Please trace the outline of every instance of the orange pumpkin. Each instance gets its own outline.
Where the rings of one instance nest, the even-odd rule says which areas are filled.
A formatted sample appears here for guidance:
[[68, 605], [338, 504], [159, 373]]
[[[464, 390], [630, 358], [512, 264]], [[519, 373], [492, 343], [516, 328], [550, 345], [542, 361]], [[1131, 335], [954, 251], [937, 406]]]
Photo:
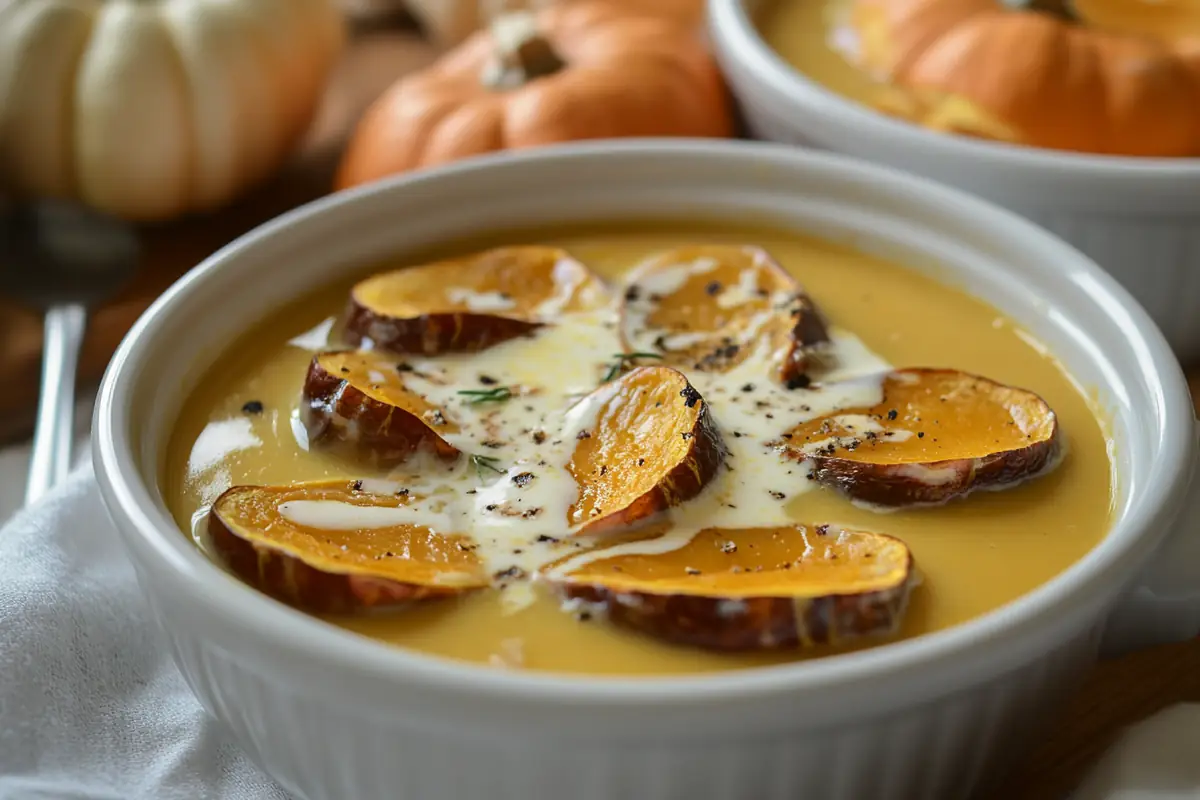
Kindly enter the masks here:
[[706, 5], [705, 0], [618, 0], [627, 6], [645, 12], [671, 16], [691, 24], [698, 24], [703, 18]]
[[1200, 50], [1186, 36], [1195, 34], [1199, 13], [1190, 30], [1177, 24], [1160, 26], [1158, 18], [1140, 20], [1128, 0], [1083, 0], [1076, 11], [1048, 2], [1013, 11], [992, 0], [855, 0], [850, 21], [859, 34], [861, 67], [897, 89], [882, 104], [887, 109], [933, 128], [1055, 149], [1135, 156], [1200, 156]]
[[732, 111], [719, 71], [693, 27], [669, 16], [641, 14], [602, 0], [579, 0], [550, 7], [536, 15], [512, 14], [499, 17], [490, 29], [477, 33], [425, 71], [403, 78], [372, 105], [353, 134], [335, 180], [340, 189], [392, 174], [498, 150], [523, 148], [581, 139], [644, 136], [730, 137], [733, 133]]

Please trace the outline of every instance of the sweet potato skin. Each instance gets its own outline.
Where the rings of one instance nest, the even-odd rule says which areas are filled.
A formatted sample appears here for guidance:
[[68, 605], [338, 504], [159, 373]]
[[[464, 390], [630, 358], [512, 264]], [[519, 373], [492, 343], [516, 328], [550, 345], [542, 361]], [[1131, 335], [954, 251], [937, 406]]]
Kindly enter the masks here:
[[[314, 568], [287, 552], [262, 543], [251, 542], [239, 536], [222, 518], [220, 512], [213, 510], [208, 514], [207, 533], [216, 558], [242, 581], [275, 599], [305, 611], [321, 614], [352, 614], [374, 609], [398, 607], [420, 600], [452, 596], [462, 591], [460, 587], [419, 585], [359, 574], [337, 574]], [[224, 496], [243, 487], [232, 487], [213, 504], [218, 509]]]
[[[766, 251], [756, 246], [696, 246], [660, 254], [658, 262], [688, 261], [701, 258], [709, 258], [728, 264], [743, 261], [745, 269], [757, 270], [776, 291], [789, 292], [788, 302], [774, 309], [767, 335], [775, 339], [780, 346], [773, 361], [771, 371], [773, 380], [786, 384], [803, 381], [813, 354], [821, 351], [830, 341], [827, 324], [819, 309], [794, 276], [789, 273]], [[723, 371], [740, 360], [740, 346], [713, 330], [707, 345], [708, 351], [701, 354], [689, 350], [669, 351], [655, 343], [666, 359], [662, 363], [680, 368], [707, 371]], [[659, 266], [653, 261], [644, 265], [626, 285], [621, 314], [622, 339], [626, 349], [640, 349], [629, 326], [629, 306], [648, 298], [664, 303], [662, 296], [643, 290], [639, 283], [647, 271], [651, 273]], [[699, 301], [705, 305], [716, 302], [713, 293]], [[699, 332], [688, 326], [687, 332]]]
[[778, 381], [785, 384], [802, 381], [808, 370], [812, 354], [829, 345], [830, 341], [827, 323], [819, 310], [808, 295], [798, 290], [796, 297], [790, 312], [795, 320], [791, 333], [791, 348], [787, 356], [779, 366]]
[[604, 607], [608, 618], [614, 623], [673, 643], [720, 651], [786, 650], [836, 643], [850, 639], [892, 633], [903, 615], [913, 583], [911, 579], [901, 585], [881, 590], [848, 595], [827, 595], [812, 599], [769, 597], [731, 599], [707, 596], [616, 591], [600, 585], [563, 583], [557, 587], [563, 597]]
[[[321, 363], [321, 354], [317, 354], [311, 361], [304, 383], [302, 395], [302, 416], [311, 444], [326, 445], [341, 442], [353, 445], [373, 457], [382, 465], [393, 465], [403, 461], [422, 449], [428, 449], [444, 460], [451, 461], [460, 455], [459, 451], [443, 439], [423, 420], [405, 410], [370, 397], [343, 376], [328, 371]], [[336, 424], [338, 418], [355, 423], [355, 433], [351, 437], [343, 425]]]
[[[707, 404], [681, 373], [661, 367], [647, 367], [634, 371], [669, 371], [679, 379], [681, 401], [690, 406], [698, 404], [698, 412], [690, 430], [679, 432], [690, 441], [685, 456], [666, 473], [651, 489], [620, 509], [591, 521], [578, 532], [587, 536], [635, 526], [661, 512], [696, 497], [714, 477], [724, 461], [727, 449]], [[635, 373], [628, 373], [623, 380], [636, 378]]]
[[[911, 551], [900, 540], [884, 534], [847, 530], [830, 524], [799, 524], [776, 527], [737, 529], [708, 528], [692, 533], [685, 544], [662, 552], [628, 553], [606, 558], [603, 548], [595, 552], [595, 557], [573, 568], [569, 559], [539, 576], [573, 604], [596, 609], [613, 623], [673, 643], [720, 651], [783, 650], [835, 644], [857, 638], [893, 633], [904, 615], [910, 592], [918, 581]], [[661, 536], [671, 530], [669, 525], [657, 532]], [[658, 538], [650, 530], [646, 542]]]
[[1023, 448], [990, 454], [982, 458], [949, 460], [924, 464], [875, 464], [830, 457], [812, 456], [814, 480], [856, 501], [884, 507], [905, 507], [938, 505], [965, 496], [974, 491], [1004, 488], [1039, 476], [1057, 463], [1062, 454], [1061, 435], [1057, 429], [1052, 437]]
[[478, 352], [519, 336], [530, 335], [544, 324], [539, 322], [478, 313], [464, 312], [433, 313], [407, 318], [389, 316], [376, 312], [360, 303], [352, 295], [346, 312], [343, 338], [348, 345], [359, 348], [367, 341], [397, 354], [411, 354], [434, 355], [445, 353]]
[[705, 407], [702, 411], [693, 430], [692, 444], [685, 459], [673, 468], [656, 486], [623, 509], [595, 520], [584, 527], [580, 533], [595, 534], [633, 526], [659, 513], [696, 497], [713, 478], [723, 462], [726, 451], [717, 428]]
[[[894, 426], [913, 434], [906, 426], [935, 426], [942, 437], [972, 444], [979, 449], [951, 457], [888, 461], [847, 457], [848, 451], [867, 452], [885, 440], [877, 434], [867, 434], [852, 447], [833, 447], [827, 452], [806, 452], [794, 444], [800, 440], [789, 434], [780, 450], [794, 459], [811, 463], [811, 479], [853, 500], [883, 507], [909, 507], [939, 505], [979, 490], [998, 490], [1039, 476], [1058, 464], [1063, 452], [1062, 436], [1054, 410], [1039, 396], [1029, 390], [1003, 385], [984, 377], [952, 369], [910, 368], [889, 372], [884, 378], [885, 386], [896, 386], [896, 397], [886, 391], [882, 403], [865, 411], [878, 418], [886, 432]], [[979, 435], [956, 412], [954, 396], [959, 391], [960, 408], [975, 408], [982, 425], [994, 424], [1013, 413], [1012, 405], [1019, 406], [1027, 419], [1037, 420], [1036, 432], [1013, 438], [1007, 432], [997, 435], [993, 451], [990, 436], [985, 444], [971, 440]], [[918, 394], [908, 398], [903, 392], [915, 385]], [[933, 391], [939, 387], [952, 389], [946, 396]], [[901, 411], [889, 410], [884, 417], [883, 410], [894, 404]]]
[[[608, 291], [601, 279], [560, 248], [529, 245], [496, 248], [463, 256], [382, 273], [362, 281], [351, 290], [348, 308], [344, 315], [344, 339], [350, 346], [359, 347], [369, 340], [375, 347], [402, 354], [472, 353], [533, 332], [565, 311], [596, 307], [608, 302]], [[461, 307], [460, 301], [445, 302], [454, 289], [501, 294], [505, 299], [504, 307], [483, 308]], [[408, 286], [411, 294], [401, 294], [398, 307], [380, 298], [381, 286], [396, 281]], [[550, 302], [551, 308], [543, 308], [543, 302]]]

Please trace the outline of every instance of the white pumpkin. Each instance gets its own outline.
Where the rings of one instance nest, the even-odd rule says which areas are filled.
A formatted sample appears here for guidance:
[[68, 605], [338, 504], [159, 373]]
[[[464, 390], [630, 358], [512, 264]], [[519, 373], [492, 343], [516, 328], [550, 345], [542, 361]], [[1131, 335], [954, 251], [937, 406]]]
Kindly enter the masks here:
[[344, 42], [343, 20], [335, 0], [0, 0], [0, 177], [21, 192], [79, 200], [95, 208], [132, 220], [161, 220], [222, 205], [278, 167], [310, 123], [329, 72]]

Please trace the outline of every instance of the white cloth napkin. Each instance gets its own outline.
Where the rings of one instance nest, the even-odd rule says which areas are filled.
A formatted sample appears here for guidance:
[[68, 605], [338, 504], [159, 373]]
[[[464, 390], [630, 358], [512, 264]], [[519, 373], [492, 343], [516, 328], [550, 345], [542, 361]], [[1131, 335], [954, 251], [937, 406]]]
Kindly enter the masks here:
[[0, 800], [171, 800], [287, 798], [286, 794], [243, 757], [228, 735], [198, 706], [159, 639], [135, 584], [135, 577], [103, 509], [90, 465], [84, 465], [42, 503], [18, 514], [0, 530]]
[[[134, 575], [101, 504], [91, 467], [86, 463], [37, 507], [18, 513], [0, 532], [0, 800], [195, 800], [213, 798], [286, 800], [286, 794], [244, 758], [227, 734], [195, 702], [161, 642], [136, 587]], [[1200, 706], [1181, 706], [1132, 729], [1091, 775], [1076, 800], [1200, 800]]]
[[1200, 800], [1200, 704], [1177, 704], [1166, 709], [1127, 730], [1093, 769], [1071, 800]]

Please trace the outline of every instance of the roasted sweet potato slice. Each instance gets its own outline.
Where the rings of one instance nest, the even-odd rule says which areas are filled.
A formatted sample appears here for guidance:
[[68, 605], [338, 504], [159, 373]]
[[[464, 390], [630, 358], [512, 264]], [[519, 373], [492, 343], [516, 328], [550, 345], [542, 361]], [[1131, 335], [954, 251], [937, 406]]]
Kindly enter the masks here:
[[380, 465], [387, 466], [402, 462], [419, 451], [426, 450], [450, 461], [459, 455], [459, 451], [443, 439], [439, 433], [455, 433], [458, 429], [442, 410], [430, 404], [420, 395], [405, 386], [401, 364], [375, 351], [336, 351], [317, 354], [311, 362], [303, 388], [302, 417], [311, 445], [348, 445], [358, 457], [366, 457]]
[[579, 487], [579, 497], [568, 513], [570, 524], [590, 533], [630, 526], [697, 495], [717, 472], [726, 450], [703, 398], [677, 369], [657, 367], [639, 367], [592, 392], [568, 413], [569, 429], [579, 440], [567, 468]]
[[630, 351], [660, 353], [666, 364], [689, 370], [726, 371], [754, 356], [768, 361], [776, 379], [784, 383], [801, 380], [812, 353], [830, 341], [822, 316], [794, 278], [761, 248], [750, 246], [693, 246], [665, 252], [641, 264], [630, 276], [625, 287], [621, 318], [621, 336]]
[[349, 344], [360, 347], [365, 340], [394, 352], [432, 355], [449, 352], [474, 352], [527, 333], [567, 311], [599, 307], [608, 301], [607, 291], [598, 277], [562, 249], [540, 246], [501, 247], [460, 258], [405, 268], [373, 276], [357, 284], [352, 290], [344, 333]]
[[980, 489], [1003, 489], [1039, 474], [1055, 465], [1061, 449], [1056, 415], [1039, 395], [967, 373], [942, 369], [903, 369], [882, 376], [883, 401], [873, 407], [848, 409], [804, 423], [785, 434], [783, 444], [793, 457], [811, 459], [814, 479], [857, 500], [883, 506], [935, 505]]
[[915, 577], [912, 555], [901, 541], [885, 535], [840, 529], [829, 525], [799, 525], [792, 527], [730, 530], [708, 529], [697, 533], [684, 547], [663, 553], [625, 554], [588, 562], [562, 576], [550, 569], [544, 576], [564, 597], [601, 606], [611, 621], [673, 642], [718, 650], [782, 649], [843, 642], [854, 638], [892, 633], [902, 617]]
[[208, 535], [215, 554], [238, 577], [274, 598], [317, 613], [350, 613], [461, 593], [489, 584], [465, 539], [431, 529], [425, 515], [408, 510], [416, 500], [398, 486], [388, 486], [379, 481], [337, 481], [278, 486], [235, 486], [217, 498], [208, 515]]

